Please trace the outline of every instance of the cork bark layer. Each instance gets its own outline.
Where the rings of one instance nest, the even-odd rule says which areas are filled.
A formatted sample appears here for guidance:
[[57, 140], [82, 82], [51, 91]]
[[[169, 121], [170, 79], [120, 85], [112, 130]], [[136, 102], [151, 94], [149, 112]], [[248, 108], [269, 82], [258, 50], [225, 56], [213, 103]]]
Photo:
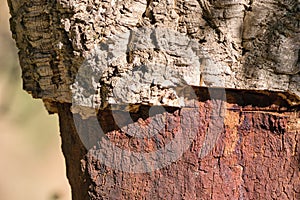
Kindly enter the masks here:
[[[189, 0], [166, 1], [162, 0], [99, 1], [77, 0], [70, 1], [58, 0], [46, 0], [22, 1], [8, 0], [11, 14], [11, 29], [18, 47], [23, 76], [23, 88], [37, 98], [43, 98], [51, 111], [51, 102], [61, 102], [72, 103], [72, 97], [86, 103], [90, 107], [105, 107], [105, 102], [111, 102], [119, 104], [118, 99], [123, 103], [142, 103], [157, 102], [152, 94], [142, 95], [143, 91], [151, 90], [151, 84], [142, 84], [142, 76], [136, 75], [136, 80], [131, 79], [126, 76], [142, 66], [162, 65], [168, 70], [181, 75], [188, 86], [217, 87], [278, 91], [294, 96], [293, 100], [288, 97], [292, 104], [299, 104], [299, 70], [299, 6], [297, 1], [289, 0], [245, 0], [239, 1], [231, 0], [227, 1]], [[116, 96], [113, 89], [125, 83], [139, 85], [137, 95], [129, 88], [121, 88], [123, 96], [132, 96], [127, 98]], [[86, 82], [94, 92], [88, 94], [80, 92], [81, 87], [87, 91], [79, 82], [80, 77], [85, 76]], [[70, 86], [74, 85], [79, 87], [76, 98], [72, 93]], [[89, 73], [80, 74], [80, 69], [84, 68], [88, 65]], [[160, 79], [152, 72], [153, 79]], [[169, 106], [173, 103], [164, 103]], [[160, 70], [154, 67], [154, 71]], [[99, 93], [95, 94], [100, 87]]]

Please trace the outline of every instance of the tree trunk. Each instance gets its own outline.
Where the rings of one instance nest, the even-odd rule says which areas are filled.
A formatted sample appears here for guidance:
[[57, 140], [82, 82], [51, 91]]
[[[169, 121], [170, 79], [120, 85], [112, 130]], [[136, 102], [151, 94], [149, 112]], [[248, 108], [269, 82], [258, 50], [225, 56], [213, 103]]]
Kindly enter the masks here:
[[292, 0], [240, 0], [214, 0], [133, 0], [123, 1], [113, 0], [101, 1], [75, 0], [71, 1], [59, 0], [8, 0], [11, 14], [11, 31], [18, 47], [24, 87], [33, 97], [42, 98], [49, 113], [58, 113], [63, 151], [66, 160], [67, 174], [72, 190], [74, 200], [93, 199], [300, 199], [300, 180], [299, 176], [300, 150], [300, 71], [299, 2]]

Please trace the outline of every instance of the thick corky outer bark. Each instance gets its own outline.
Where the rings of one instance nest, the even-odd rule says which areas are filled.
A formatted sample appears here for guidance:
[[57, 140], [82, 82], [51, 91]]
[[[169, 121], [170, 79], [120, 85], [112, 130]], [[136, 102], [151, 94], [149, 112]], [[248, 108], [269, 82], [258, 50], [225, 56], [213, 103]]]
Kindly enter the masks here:
[[[299, 114], [300, 96], [300, 68], [299, 59], [300, 35], [299, 22], [300, 18], [299, 1], [292, 0], [90, 0], [8, 0], [11, 16], [10, 22], [12, 34], [18, 48], [24, 88], [35, 98], [42, 98], [49, 113], [58, 113], [62, 140], [62, 149], [66, 159], [68, 178], [72, 188], [72, 195], [74, 200], [93, 199], [279, 199], [300, 199], [299, 165], [300, 161], [300, 118]], [[152, 152], [171, 142], [174, 137], [195, 134], [183, 155], [171, 164], [147, 173], [130, 173], [108, 167], [98, 158], [103, 150], [101, 142], [104, 136], [100, 134], [100, 130], [89, 123], [91, 119], [98, 120], [108, 140], [124, 150]], [[128, 124], [132, 131], [143, 130], [152, 122], [158, 126], [157, 118], [163, 115], [166, 119], [164, 128], [154, 137], [143, 139], [129, 135], [114, 120], [113, 111], [126, 125], [126, 109], [134, 120]], [[195, 100], [193, 106], [179, 104], [180, 98], [170, 91], [171, 85], [181, 84], [196, 96], [184, 96]], [[208, 88], [218, 88], [226, 93], [226, 98], [209, 95]], [[151, 106], [164, 106], [165, 112], [148, 115]], [[221, 115], [214, 112], [215, 104], [225, 108]], [[119, 158], [117, 152], [109, 151], [105, 154], [109, 158]], [[90, 114], [96, 109], [97, 117]], [[140, 70], [144, 65], [147, 70]]]
[[[218, 0], [214, 1], [202, 0], [138, 0], [118, 1], [112, 0], [104, 1], [74, 0], [70, 1], [60, 0], [8, 0], [12, 17], [11, 22], [11, 30], [18, 46], [23, 78], [23, 88], [37, 98], [41, 98], [48, 102], [55, 101], [71, 103], [73, 98], [69, 86], [74, 83], [78, 70], [86, 59], [90, 60], [90, 70], [96, 73], [89, 74], [89, 78], [96, 77], [96, 82], [93, 87], [96, 91], [97, 80], [96, 72], [103, 66], [100, 95], [96, 96], [103, 102], [109, 100], [103, 96], [114, 97], [111, 90], [123, 80], [127, 72], [132, 70], [142, 65], [160, 64], [168, 67], [171, 71], [189, 75], [184, 79], [189, 85], [278, 91], [294, 95], [294, 99], [287, 98], [294, 104], [299, 104], [300, 73], [299, 56], [300, 37], [299, 22], [299, 2], [294, 0]], [[93, 50], [102, 43], [112, 49], [111, 55], [118, 57], [117, 61], [105, 63], [99, 54], [94, 60], [89, 58]], [[132, 103], [146, 103], [153, 100], [154, 96], [144, 96], [140, 94], [135, 98], [123, 100]], [[179, 53], [186, 51], [182, 46], [193, 49], [194, 56], [201, 64], [189, 63], [190, 57], [185, 57]], [[156, 39], [155, 41], [139, 40], [131, 36], [127, 38], [123, 35], [132, 29], [136, 34]], [[116, 47], [107, 40], [114, 37], [125, 37], [126, 42]], [[127, 46], [128, 51], [122, 55], [116, 55], [122, 46]], [[89, 100], [93, 98], [83, 93], [78, 99]], [[144, 29], [149, 30], [156, 29], [152, 33], [142, 32]], [[191, 44], [184, 43], [187, 37], [191, 40]], [[129, 91], [123, 90], [125, 97]], [[159, 29], [166, 30], [160, 34]], [[95, 106], [94, 102], [87, 106]], [[178, 37], [174, 36], [173, 32], [177, 33]], [[135, 45], [139, 46], [132, 49]]]

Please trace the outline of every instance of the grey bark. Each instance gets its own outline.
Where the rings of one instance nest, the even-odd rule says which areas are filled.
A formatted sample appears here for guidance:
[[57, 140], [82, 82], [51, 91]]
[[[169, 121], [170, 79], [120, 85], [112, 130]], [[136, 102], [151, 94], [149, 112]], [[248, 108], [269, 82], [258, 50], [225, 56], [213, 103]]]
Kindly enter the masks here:
[[[101, 101], [108, 101], [108, 97], [113, 96], [111, 88], [123, 80], [126, 72], [142, 64], [152, 64], [153, 60], [180, 74], [184, 74], [192, 71], [188, 76], [195, 81], [185, 80], [188, 85], [199, 86], [278, 91], [283, 93], [292, 104], [299, 104], [299, 70], [299, 2], [294, 0], [238, 1], [211, 1], [203, 0], [155, 1], [149, 0], [131, 1], [87, 1], [83, 0], [69, 1], [60, 0], [56, 1], [41, 0], [29, 1], [19, 1], [9, 0], [11, 15], [11, 30], [19, 48], [20, 61], [23, 72], [24, 89], [32, 94], [36, 98], [41, 98], [48, 102], [72, 102], [72, 94], [69, 86], [74, 83], [79, 69], [85, 60], [89, 60], [93, 72], [97, 71], [100, 65], [107, 65], [101, 75], [106, 89], [100, 90], [99, 98], [107, 97]], [[100, 44], [109, 44], [109, 38], [125, 36], [130, 30], [147, 38], [154, 34], [156, 38], [165, 39], [177, 47], [184, 45], [194, 50], [195, 57], [199, 58], [200, 66], [194, 66], [186, 61], [182, 55], [174, 55], [161, 43], [155, 44], [137, 40], [127, 41], [129, 45], [139, 43], [147, 48], [136, 47], [135, 51], [131, 52], [131, 60], [124, 60], [122, 54], [116, 63], [97, 63], [91, 55]], [[120, 100], [129, 103], [142, 103], [152, 101], [156, 103], [152, 94]], [[165, 35], [156, 30], [150, 32], [154, 27], [168, 30], [179, 34], [179, 40], [173, 34]], [[91, 104], [98, 104], [93, 102], [94, 94], [89, 96], [82, 94], [80, 98], [85, 98]], [[192, 40], [192, 45], [185, 44], [182, 37]], [[153, 52], [154, 48], [164, 50], [165, 54]], [[147, 29], [148, 33], [142, 32], [141, 28]], [[97, 90], [97, 84], [94, 84], [92, 89]], [[144, 89], [149, 89], [150, 85], [146, 85]]]

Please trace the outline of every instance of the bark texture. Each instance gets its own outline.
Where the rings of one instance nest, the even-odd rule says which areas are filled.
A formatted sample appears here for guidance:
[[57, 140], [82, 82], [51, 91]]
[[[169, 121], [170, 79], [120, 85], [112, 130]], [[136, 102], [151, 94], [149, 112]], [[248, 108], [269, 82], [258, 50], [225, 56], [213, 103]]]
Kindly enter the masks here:
[[[84, 60], [89, 60], [95, 77], [99, 65], [106, 65], [101, 73], [103, 87], [108, 88], [100, 90], [101, 96], [113, 96], [111, 89], [125, 76], [126, 72], [144, 64], [159, 63], [181, 74], [192, 71], [194, 72], [188, 75], [196, 81], [185, 80], [189, 85], [246, 89], [270, 90], [285, 92], [295, 95], [296, 100], [288, 99], [295, 104], [299, 104], [299, 45], [299, 2], [292, 0], [244, 0], [240, 1], [230, 0], [226, 1], [190, 0], [168, 1], [136, 0], [124, 1], [52, 0], [17, 1], [9, 0], [11, 15], [11, 29], [20, 51], [20, 60], [23, 71], [24, 89], [31, 93], [36, 98], [42, 98], [48, 101], [66, 102], [71, 103], [72, 99], [70, 87], [75, 81], [78, 71]], [[96, 45], [106, 44], [110, 53], [118, 58], [114, 62], [100, 58], [91, 55]], [[185, 60], [190, 58], [177, 53], [184, 51], [178, 47], [183, 46], [193, 49], [195, 56], [201, 60], [198, 68]], [[108, 39], [114, 36], [123, 37], [126, 42], [118, 45], [110, 44]], [[130, 103], [140, 103], [144, 101], [143, 95], [142, 96], [125, 100]], [[119, 56], [114, 50], [126, 45], [129, 50]], [[139, 40], [125, 34], [132, 29], [135, 35], [143, 35]], [[151, 36], [156, 38], [157, 44], [142, 39]], [[191, 45], [185, 44], [186, 40], [178, 36], [185, 36], [192, 41]], [[150, 32], [155, 27], [169, 30], [162, 33], [157, 30]], [[82, 97], [91, 101], [91, 97], [83, 94]], [[178, 34], [177, 39], [174, 34], [165, 34], [173, 31]], [[148, 28], [145, 32], [137, 28]], [[147, 95], [148, 101], [154, 97]], [[173, 45], [178, 49], [170, 50]], [[98, 86], [93, 86], [96, 91]], [[169, 43], [165, 46], [164, 41]]]
[[[59, 106], [60, 119], [63, 119], [62, 126], [67, 128], [62, 128], [63, 143], [70, 152], [65, 152], [69, 171], [75, 171], [74, 167], [78, 168], [75, 174], [85, 175], [86, 180], [72, 184], [74, 194], [87, 195], [89, 199], [237, 199], [299, 199], [300, 195], [299, 164], [299, 142], [300, 138], [299, 129], [299, 113], [285, 110], [286, 102], [275, 96], [272, 100], [272, 95], [266, 96], [238, 91], [225, 91], [230, 100], [225, 103], [227, 107], [224, 120], [224, 129], [217, 126], [211, 136], [207, 131], [212, 122], [217, 118], [211, 117], [213, 105], [223, 103], [220, 99], [209, 99], [203, 95], [198, 102], [197, 110], [190, 108], [171, 110], [165, 113], [167, 121], [165, 131], [161, 131], [158, 136], [147, 139], [135, 138], [121, 131], [118, 126], [114, 123], [111, 111], [103, 111], [98, 117], [99, 122], [108, 129], [105, 133], [109, 140], [121, 148], [133, 151], [154, 151], [170, 142], [177, 135], [187, 135], [191, 132], [195, 132], [192, 142], [186, 152], [175, 162], [161, 169], [145, 173], [131, 173], [115, 170], [102, 163], [99, 158], [102, 149], [106, 149], [107, 158], [119, 159], [119, 152], [103, 147], [97, 127], [90, 126], [89, 119], [82, 119], [79, 114], [73, 115], [70, 110], [70, 104], [64, 104]], [[79, 160], [71, 161], [73, 156], [77, 157], [72, 148], [76, 143], [81, 141], [78, 136], [84, 128], [85, 138], [92, 147], [83, 158], [81, 172], [79, 169]], [[210, 149], [209, 145], [205, 145], [204, 141], [210, 136], [210, 142], [215, 135], [217, 142], [203, 158], [199, 157], [202, 152], [206, 152], [206, 148]], [[149, 120], [153, 120], [156, 116], [135, 121], [132, 129], [140, 130]], [[88, 196], [85, 190], [79, 190], [85, 185], [89, 185]], [[69, 179], [73, 180], [77, 177], [69, 174]], [[194, 126], [195, 115], [198, 123]], [[274, 107], [274, 102], [281, 103]], [[247, 99], [240, 99], [241, 95]], [[139, 109], [146, 109], [142, 105]], [[69, 138], [76, 138], [75, 142]], [[126, 168], [135, 166], [122, 166]], [[202, 90], [200, 94], [206, 94]]]
[[[126, 1], [112, 0], [31, 0], [8, 0], [12, 17], [10, 21], [12, 34], [19, 49], [20, 64], [22, 68], [23, 86], [33, 97], [42, 98], [48, 111], [59, 115], [64, 154], [66, 158], [68, 179], [72, 187], [73, 199], [288, 199], [300, 199], [299, 167], [300, 161], [299, 148], [300, 118], [299, 114], [300, 96], [300, 27], [299, 0], [130, 0]], [[167, 165], [151, 152], [156, 152], [177, 138], [182, 138], [172, 149], [176, 155], [184, 148], [182, 156], [175, 160], [170, 156], [171, 165]], [[141, 158], [118, 161], [121, 155], [118, 149], [123, 149], [129, 152], [148, 152], [146, 159], [149, 163], [144, 166], [132, 165]], [[116, 146], [110, 149], [107, 141]], [[145, 173], [131, 173], [147, 169]], [[117, 170], [121, 165], [126, 172]], [[185, 144], [186, 135], [190, 137]]]

